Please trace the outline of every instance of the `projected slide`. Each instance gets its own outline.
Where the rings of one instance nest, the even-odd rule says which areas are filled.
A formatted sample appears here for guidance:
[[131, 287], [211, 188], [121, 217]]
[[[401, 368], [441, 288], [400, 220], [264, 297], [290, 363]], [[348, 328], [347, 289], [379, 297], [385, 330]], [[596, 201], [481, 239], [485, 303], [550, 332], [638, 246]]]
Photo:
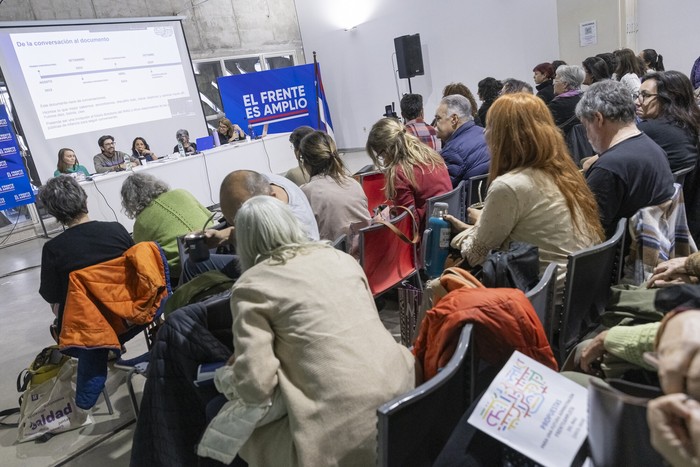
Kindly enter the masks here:
[[42, 32], [11, 33], [10, 38], [45, 139], [50, 139], [182, 116], [193, 115], [192, 102], [174, 29], [166, 25], [112, 31], [91, 29]]

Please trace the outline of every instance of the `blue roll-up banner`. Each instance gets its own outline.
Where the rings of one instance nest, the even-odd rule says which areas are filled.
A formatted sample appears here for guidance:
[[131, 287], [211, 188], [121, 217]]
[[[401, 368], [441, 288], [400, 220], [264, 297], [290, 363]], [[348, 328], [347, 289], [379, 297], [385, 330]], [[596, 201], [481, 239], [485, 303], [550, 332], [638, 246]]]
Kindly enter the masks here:
[[[262, 126], [268, 124], [268, 133], [277, 133], [290, 132], [299, 126], [306, 125], [325, 131], [332, 134], [332, 124], [319, 74], [317, 87], [314, 64], [310, 64], [265, 71], [217, 78], [219, 90], [226, 117], [246, 131], [250, 128], [259, 136], [262, 132]], [[322, 113], [319, 119], [319, 106]]]
[[21, 205], [34, 203], [34, 194], [32, 188], [17, 142], [16, 137], [9, 119], [5, 105], [0, 105], [0, 210], [10, 209]]

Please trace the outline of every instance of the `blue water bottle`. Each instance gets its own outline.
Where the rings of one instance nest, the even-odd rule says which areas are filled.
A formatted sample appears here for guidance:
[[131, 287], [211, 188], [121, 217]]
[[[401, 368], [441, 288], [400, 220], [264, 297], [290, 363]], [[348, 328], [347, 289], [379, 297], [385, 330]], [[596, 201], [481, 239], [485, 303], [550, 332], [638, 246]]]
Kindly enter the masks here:
[[431, 230], [427, 254], [426, 255], [426, 269], [427, 275], [431, 278], [439, 277], [443, 271], [445, 262], [449, 253], [451, 228], [451, 224], [442, 217], [448, 213], [448, 203], [436, 203], [428, 222], [428, 226]]

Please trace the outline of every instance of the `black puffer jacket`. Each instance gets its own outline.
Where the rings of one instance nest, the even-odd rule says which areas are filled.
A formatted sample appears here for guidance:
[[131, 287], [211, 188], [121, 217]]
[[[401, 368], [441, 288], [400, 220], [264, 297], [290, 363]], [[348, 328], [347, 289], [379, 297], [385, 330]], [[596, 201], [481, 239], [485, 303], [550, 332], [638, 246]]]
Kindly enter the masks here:
[[226, 361], [233, 354], [232, 323], [230, 293], [222, 297], [214, 297], [204, 302], [185, 306], [172, 313], [158, 332], [151, 354], [149, 367], [131, 452], [131, 466], [192, 466], [198, 463], [195, 448], [206, 426], [205, 408], [208, 402], [219, 394], [214, 386], [199, 388], [194, 386], [198, 366], [203, 363]]

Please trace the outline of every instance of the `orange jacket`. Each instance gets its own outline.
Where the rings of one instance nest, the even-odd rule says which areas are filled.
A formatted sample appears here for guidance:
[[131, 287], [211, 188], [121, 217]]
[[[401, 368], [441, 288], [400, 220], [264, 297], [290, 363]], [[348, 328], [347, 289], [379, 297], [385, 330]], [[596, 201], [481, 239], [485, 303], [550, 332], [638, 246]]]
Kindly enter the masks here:
[[424, 379], [427, 380], [435, 375], [439, 369], [445, 366], [453, 355], [463, 325], [472, 322], [475, 326], [475, 349], [479, 358], [492, 365], [503, 365], [515, 349], [556, 371], [558, 367], [541, 324], [531, 304], [522, 291], [517, 289], [499, 288], [485, 288], [479, 284], [470, 286], [457, 286], [447, 283], [444, 275], [440, 282], [450, 292], [439, 301], [434, 308], [428, 311], [422, 323], [413, 350], [415, 356], [423, 365]]
[[111, 348], [120, 349], [119, 336], [133, 325], [144, 325], [152, 321], [163, 299], [168, 296], [167, 276], [164, 255], [156, 242], [141, 242], [130, 248], [120, 257], [70, 273], [68, 292], [64, 310], [59, 342], [61, 350], [72, 347], [91, 348]]

